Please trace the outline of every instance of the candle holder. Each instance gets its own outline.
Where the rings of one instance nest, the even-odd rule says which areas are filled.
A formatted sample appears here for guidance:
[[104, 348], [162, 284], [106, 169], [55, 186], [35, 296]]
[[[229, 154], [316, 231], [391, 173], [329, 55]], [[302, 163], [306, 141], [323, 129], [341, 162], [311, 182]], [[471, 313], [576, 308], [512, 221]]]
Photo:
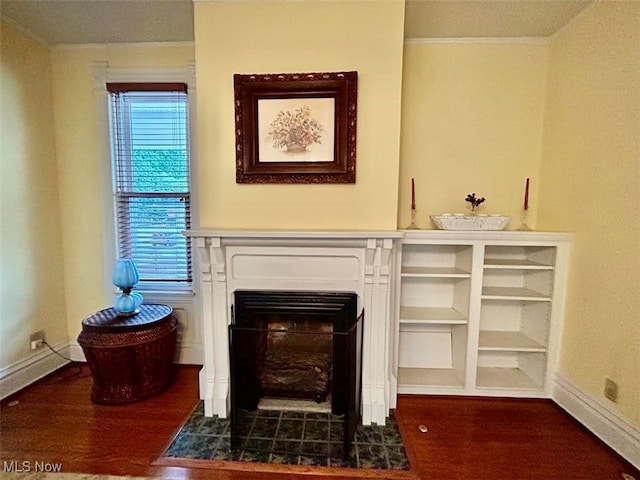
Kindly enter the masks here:
[[528, 209], [524, 209], [522, 210], [521, 219], [521, 224], [519, 228], [516, 230], [521, 231], [531, 231], [532, 229], [527, 225]]
[[419, 229], [415, 222], [416, 216], [416, 210], [417, 209], [413, 208], [411, 210], [411, 224], [405, 229], [412, 229], [410, 230]]

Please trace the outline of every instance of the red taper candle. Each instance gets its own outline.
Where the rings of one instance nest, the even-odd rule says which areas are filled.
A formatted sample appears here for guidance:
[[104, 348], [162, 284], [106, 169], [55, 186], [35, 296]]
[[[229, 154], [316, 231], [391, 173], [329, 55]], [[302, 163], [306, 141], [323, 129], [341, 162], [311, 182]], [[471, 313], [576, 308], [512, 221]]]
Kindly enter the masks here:
[[414, 210], [415, 210], [416, 206], [415, 197], [415, 187], [414, 178], [412, 178], [411, 181], [411, 209]]
[[526, 180], [525, 190], [524, 201], [524, 209], [525, 211], [528, 210], [529, 196], [529, 188], [530, 180], [528, 177]]

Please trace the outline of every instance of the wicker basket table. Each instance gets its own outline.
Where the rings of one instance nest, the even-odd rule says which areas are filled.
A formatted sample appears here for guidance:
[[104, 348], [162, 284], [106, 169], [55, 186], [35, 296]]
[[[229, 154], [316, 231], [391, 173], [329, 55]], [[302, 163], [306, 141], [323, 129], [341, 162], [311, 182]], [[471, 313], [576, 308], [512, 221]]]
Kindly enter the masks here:
[[172, 383], [175, 371], [174, 360], [177, 335], [177, 320], [172, 316], [173, 309], [167, 305], [153, 304], [142, 304], [137, 314], [125, 317], [119, 316], [113, 308], [102, 310], [87, 317], [82, 321], [82, 330], [78, 338], [78, 342], [82, 348], [93, 377], [91, 400], [102, 404], [118, 404], [139, 401], [161, 392]]

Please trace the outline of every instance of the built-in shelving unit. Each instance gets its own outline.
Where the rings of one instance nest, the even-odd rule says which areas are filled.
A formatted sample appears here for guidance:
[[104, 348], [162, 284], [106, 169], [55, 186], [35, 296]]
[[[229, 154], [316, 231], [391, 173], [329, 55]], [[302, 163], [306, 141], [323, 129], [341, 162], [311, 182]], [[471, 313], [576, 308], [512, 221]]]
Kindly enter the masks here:
[[549, 396], [547, 376], [554, 368], [557, 349], [555, 343], [561, 319], [569, 235], [559, 233], [417, 231], [406, 231], [399, 252], [397, 318], [397, 393], [437, 393], [521, 396]]

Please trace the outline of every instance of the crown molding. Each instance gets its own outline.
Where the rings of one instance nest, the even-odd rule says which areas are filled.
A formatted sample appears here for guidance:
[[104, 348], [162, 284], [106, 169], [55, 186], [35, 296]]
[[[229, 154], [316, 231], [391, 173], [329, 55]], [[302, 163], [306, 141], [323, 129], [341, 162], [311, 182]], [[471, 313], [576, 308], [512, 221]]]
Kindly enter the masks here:
[[133, 47], [141, 48], [174, 48], [195, 47], [195, 42], [191, 41], [189, 42], [142, 42], [120, 43], [97, 43], [75, 44], [58, 44], [52, 47], [55, 49], [63, 50], [84, 49], [94, 49], [135, 48]]
[[484, 44], [488, 43], [493, 44], [549, 44], [549, 37], [462, 37], [458, 38], [446, 37], [434, 37], [432, 38], [408, 38], [403, 42], [406, 44], [465, 44], [469, 43], [474, 44]]

